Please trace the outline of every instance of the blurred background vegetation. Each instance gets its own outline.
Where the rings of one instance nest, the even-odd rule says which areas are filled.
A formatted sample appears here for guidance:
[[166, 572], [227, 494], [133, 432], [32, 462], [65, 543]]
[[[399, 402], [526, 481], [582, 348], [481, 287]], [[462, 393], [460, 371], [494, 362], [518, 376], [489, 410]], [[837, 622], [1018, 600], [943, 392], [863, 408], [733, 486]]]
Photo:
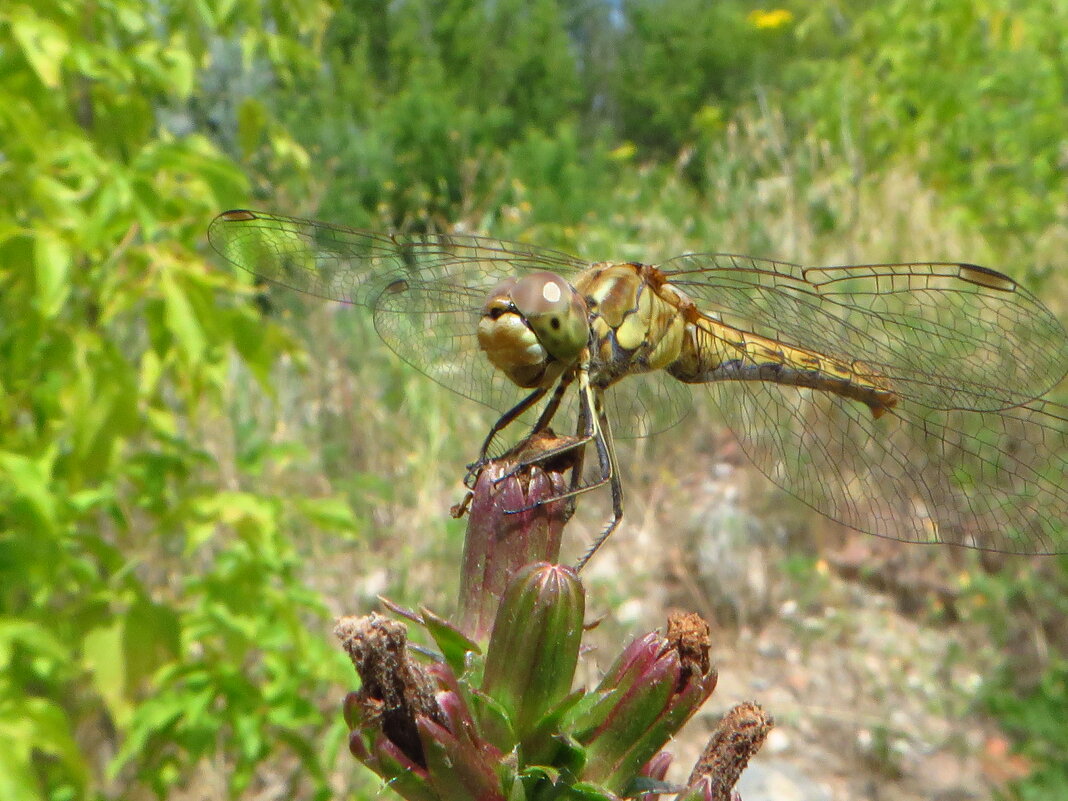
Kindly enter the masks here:
[[[328, 637], [331, 615], [371, 608], [378, 593], [444, 610], [450, 605], [461, 527], [446, 514], [487, 417], [396, 363], [360, 316], [257, 291], [206, 250], [204, 228], [217, 211], [243, 205], [378, 229], [479, 231], [596, 257], [655, 260], [689, 250], [723, 250], [809, 262], [963, 259], [1005, 270], [1041, 294], [1063, 321], [1068, 315], [1068, 14], [1062, 1], [794, 0], [769, 6], [743, 0], [387, 0], [7, 1], [0, 6], [0, 776], [0, 799], [373, 797], [382, 791], [348, 760], [338, 707], [352, 673]], [[1062, 560], [988, 562], [967, 555], [949, 563], [960, 613], [979, 625], [995, 656], [973, 700], [1008, 735], [1025, 761], [999, 791], [1012, 798], [1068, 796], [1067, 564]], [[667, 470], [687, 443], [714, 441], [715, 421], [698, 411], [693, 431], [627, 451], [634, 522], [656, 512], [657, 498], [685, 498], [686, 479]], [[792, 533], [780, 576], [808, 586], [824, 569], [818, 520]], [[591, 575], [625, 602], [618, 575]]]

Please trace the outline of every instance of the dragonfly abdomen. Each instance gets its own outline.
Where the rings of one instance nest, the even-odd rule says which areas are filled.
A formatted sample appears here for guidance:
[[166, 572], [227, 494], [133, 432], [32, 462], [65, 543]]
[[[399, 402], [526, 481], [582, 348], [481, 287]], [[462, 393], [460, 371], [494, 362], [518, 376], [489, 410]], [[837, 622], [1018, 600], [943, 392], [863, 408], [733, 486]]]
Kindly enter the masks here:
[[686, 383], [702, 383], [714, 381], [763, 381], [829, 392], [867, 405], [876, 419], [897, 405], [898, 399], [888, 378], [859, 360], [847, 361], [806, 349], [796, 347], [732, 327], [702, 315], [698, 320], [687, 324], [686, 334], [679, 358], [665, 368], [670, 375]]

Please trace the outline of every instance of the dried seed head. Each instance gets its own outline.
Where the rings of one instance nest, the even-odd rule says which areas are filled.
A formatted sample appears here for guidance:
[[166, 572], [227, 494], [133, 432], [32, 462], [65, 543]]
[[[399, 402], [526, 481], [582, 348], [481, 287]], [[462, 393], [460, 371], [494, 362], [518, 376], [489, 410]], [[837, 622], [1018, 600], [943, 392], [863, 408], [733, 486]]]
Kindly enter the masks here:
[[362, 688], [346, 698], [346, 719], [351, 728], [369, 732], [380, 731], [416, 764], [425, 765], [422, 745], [419, 738], [416, 722], [419, 715], [441, 723], [443, 716], [435, 698], [434, 682], [422, 666], [408, 658], [406, 628], [401, 624], [373, 613], [364, 617], [348, 616], [339, 620], [335, 627], [335, 634], [341, 641], [362, 681]]
[[733, 788], [752, 756], [758, 751], [774, 725], [774, 719], [755, 703], [743, 703], [729, 710], [718, 723], [692, 773], [687, 783], [692, 788], [701, 785], [703, 797], [711, 801], [730, 801]]

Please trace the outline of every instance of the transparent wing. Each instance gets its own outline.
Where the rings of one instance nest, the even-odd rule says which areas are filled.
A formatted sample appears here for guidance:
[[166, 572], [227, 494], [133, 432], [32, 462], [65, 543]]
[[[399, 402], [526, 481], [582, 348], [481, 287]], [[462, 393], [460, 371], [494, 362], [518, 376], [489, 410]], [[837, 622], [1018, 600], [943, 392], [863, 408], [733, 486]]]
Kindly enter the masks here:
[[[550, 270], [568, 279], [590, 265], [558, 251], [477, 236], [445, 234], [413, 236], [389, 235], [279, 215], [240, 210], [220, 214], [209, 227], [209, 240], [216, 251], [238, 267], [270, 282], [321, 298], [370, 307], [377, 331], [390, 348], [408, 363], [447, 388], [504, 413], [525, 395], [487, 361], [477, 343], [477, 325], [487, 294], [502, 279], [527, 271]], [[671, 428], [690, 411], [690, 390], [660, 374], [633, 378], [624, 392], [610, 391], [606, 402], [619, 436], [644, 436]], [[562, 419], [573, 419], [574, 397], [567, 398]], [[538, 416], [536, 408], [520, 419], [531, 422]]]
[[1044, 395], [1068, 373], [1068, 336], [1056, 317], [1025, 289], [999, 273], [974, 265], [945, 263], [872, 265], [811, 268], [742, 256], [691, 253], [662, 264], [671, 282], [692, 297], [701, 311], [728, 324], [795, 346], [814, 350], [849, 362], [862, 361], [867, 369], [888, 379], [896, 394], [933, 409], [997, 410], [1026, 403]]
[[[676, 381], [661, 371], [628, 376], [624, 381], [607, 389], [604, 401], [607, 414], [611, 422], [613, 435], [622, 439], [650, 436], [669, 430], [686, 418], [692, 408], [693, 392], [689, 386]], [[577, 398], [571, 398], [568, 405], [569, 410], [577, 404]]]
[[208, 237], [215, 250], [236, 266], [263, 279], [321, 298], [373, 307], [382, 290], [404, 279], [439, 291], [441, 309], [448, 310], [475, 299], [480, 307], [490, 289], [501, 279], [526, 271], [549, 270], [568, 278], [590, 265], [558, 251], [483, 237], [458, 234], [432, 234], [418, 235], [384, 234], [325, 223], [245, 210], [222, 212], [209, 226]]
[[[373, 317], [376, 330], [385, 343], [404, 360], [438, 383], [466, 397], [484, 404], [502, 413], [514, 406], [530, 390], [521, 390], [491, 365], [480, 348], [477, 339], [477, 328], [488, 287], [483, 291], [449, 286], [438, 279], [424, 281], [413, 278], [395, 283], [392, 289], [380, 294], [374, 304]], [[522, 418], [528, 422], [536, 418], [536, 409]]]
[[750, 459], [770, 480], [821, 513], [848, 526], [885, 538], [920, 543], [950, 543], [987, 550], [1026, 554], [1065, 553], [1068, 546], [1068, 408], [1040, 400], [1000, 411], [934, 410], [906, 401], [876, 421], [865, 406], [826, 393], [763, 382], [715, 382], [708, 385], [717, 407]]
[[220, 254], [235, 265], [263, 279], [317, 297], [370, 307], [377, 331], [390, 348], [411, 365], [448, 388], [503, 412], [513, 406], [524, 394], [490, 365], [477, 346], [477, 325], [487, 294], [500, 280], [526, 271], [549, 270], [568, 278], [589, 265], [557, 251], [475, 236], [446, 234], [388, 235], [289, 217], [241, 210], [220, 214], [209, 227], [209, 241]]
[[[671, 281], [695, 300], [702, 312], [735, 327], [863, 366], [888, 381], [900, 402], [877, 421], [865, 405], [825, 393], [771, 383], [719, 382], [708, 385], [715, 403], [753, 461], [773, 481], [832, 519], [881, 536], [916, 542], [946, 542], [1017, 553], [1065, 552], [1068, 502], [1068, 409], [1041, 399], [1068, 371], [1068, 337], [1056, 318], [1027, 291], [999, 273], [962, 263], [811, 268], [738, 256], [685, 255], [663, 265]], [[208, 231], [213, 247], [233, 263], [259, 277], [312, 295], [369, 307], [379, 334], [402, 358], [445, 386], [503, 412], [522, 396], [481, 354], [475, 333], [485, 295], [502, 279], [530, 270], [549, 270], [570, 279], [589, 265], [555, 251], [467, 235], [391, 236], [286, 217], [241, 211], [221, 214]], [[689, 409], [688, 389], [659, 374], [629, 377], [607, 393], [608, 410], [619, 432], [652, 433], [676, 423]]]

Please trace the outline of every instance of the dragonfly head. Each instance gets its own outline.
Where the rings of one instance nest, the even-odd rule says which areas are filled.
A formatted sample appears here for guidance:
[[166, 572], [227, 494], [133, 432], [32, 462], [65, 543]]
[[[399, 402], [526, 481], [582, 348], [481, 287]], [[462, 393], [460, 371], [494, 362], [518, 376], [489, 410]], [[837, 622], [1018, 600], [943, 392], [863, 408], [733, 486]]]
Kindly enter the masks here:
[[561, 277], [549, 272], [536, 272], [518, 279], [509, 277], [493, 288], [487, 298], [478, 328], [479, 344], [491, 362], [520, 387], [536, 387], [556, 378], [562, 370], [576, 359], [589, 340], [589, 326], [585, 303], [579, 293]]

